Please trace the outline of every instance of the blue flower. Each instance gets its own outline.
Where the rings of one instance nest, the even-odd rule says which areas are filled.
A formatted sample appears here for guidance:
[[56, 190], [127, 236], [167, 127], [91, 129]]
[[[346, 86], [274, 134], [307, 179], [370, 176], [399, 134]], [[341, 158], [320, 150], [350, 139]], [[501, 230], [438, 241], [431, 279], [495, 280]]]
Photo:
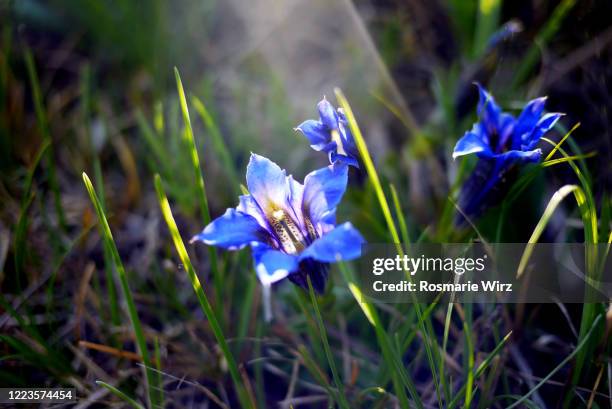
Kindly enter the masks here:
[[515, 169], [517, 165], [537, 162], [541, 159], [542, 151], [536, 147], [543, 135], [552, 129], [563, 114], [559, 113], [544, 113], [545, 97], [535, 99], [527, 103], [520, 115], [516, 118], [511, 114], [503, 112], [488, 92], [477, 83], [479, 93], [478, 112], [479, 120], [457, 143], [453, 152], [453, 159], [474, 153], [480, 159], [473, 174], [463, 187], [460, 196], [459, 204], [466, 216], [475, 216], [482, 212], [486, 206], [490, 205], [492, 192], [497, 192], [501, 190], [497, 185], [504, 181], [508, 171]]
[[546, 98], [542, 97], [532, 100], [527, 104], [518, 118], [502, 111], [493, 98], [484, 88], [477, 84], [479, 92], [478, 112], [480, 119], [457, 143], [454, 149], [453, 158], [475, 153], [481, 158], [498, 160], [505, 162], [538, 162], [541, 156], [541, 150], [536, 147], [542, 136], [552, 128], [563, 114], [557, 113], [551, 113], [543, 114]]
[[265, 287], [287, 277], [298, 285], [307, 288], [306, 275], [310, 276], [314, 289], [323, 293], [329, 263], [339, 260], [350, 260], [361, 256], [361, 246], [365, 241], [357, 230], [348, 221], [336, 227], [335, 218], [336, 208], [342, 197], [347, 186], [348, 167], [340, 163], [314, 171], [307, 175], [303, 185], [295, 180], [277, 165], [268, 159], [252, 153], [247, 169], [246, 177], [249, 195], [240, 196], [238, 206], [229, 210], [206, 226], [203, 231], [191, 239], [230, 250], [238, 250], [250, 244], [257, 275]]
[[358, 159], [358, 152], [345, 115], [342, 109], [335, 110], [333, 106], [324, 98], [317, 104], [320, 120], [307, 120], [295, 128], [306, 136], [310, 142], [312, 148], [316, 151], [323, 151], [328, 153], [329, 159], [332, 164], [339, 162], [359, 168]]

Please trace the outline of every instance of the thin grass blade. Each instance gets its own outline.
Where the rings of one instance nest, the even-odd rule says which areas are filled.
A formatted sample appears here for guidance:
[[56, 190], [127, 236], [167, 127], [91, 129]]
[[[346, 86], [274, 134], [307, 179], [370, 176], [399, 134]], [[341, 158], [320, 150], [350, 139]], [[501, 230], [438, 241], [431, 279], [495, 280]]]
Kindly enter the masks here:
[[343, 408], [351, 408], [344, 393], [344, 387], [339, 375], [327, 335], [327, 332], [324, 325], [318, 304], [310, 278], [308, 275], [307, 279], [309, 290], [310, 299], [314, 309], [316, 321], [318, 326], [321, 339], [334, 382], [338, 391], [336, 398], [339, 404]]
[[145, 407], [123, 392], [114, 386], [99, 380], [95, 383], [109, 390], [113, 394], [132, 407], [136, 409], [145, 409]]
[[254, 403], [249, 399], [234, 357], [230, 350], [215, 313], [207, 297], [196, 273], [179, 232], [175, 221], [159, 175], [155, 175], [154, 183], [160, 205], [161, 211], [172, 237], [175, 248], [183, 265], [187, 272], [192, 285], [201, 307], [208, 321], [212, 331], [227, 362], [228, 368], [242, 406], [245, 408], [255, 408]]
[[[201, 208], [201, 215], [204, 226], [208, 225], [211, 220], [205, 184], [201, 169], [200, 160], [194, 138], [186, 97], [178, 69], [175, 66], [175, 75], [181, 111], [185, 127], [183, 134], [183, 138], [189, 149], [194, 173], [194, 177], [197, 184], [200, 196], [199, 201]], [[218, 263], [216, 250], [211, 245], [208, 248], [215, 292], [216, 299], [220, 303], [223, 298], [223, 278], [220, 273]], [[221, 314], [218, 318], [222, 318]]]

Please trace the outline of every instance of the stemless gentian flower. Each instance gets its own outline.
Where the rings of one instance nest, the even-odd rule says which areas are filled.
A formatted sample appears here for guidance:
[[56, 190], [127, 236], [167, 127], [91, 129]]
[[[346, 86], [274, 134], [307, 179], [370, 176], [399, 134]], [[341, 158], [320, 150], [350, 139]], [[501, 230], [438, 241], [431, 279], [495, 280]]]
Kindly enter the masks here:
[[328, 153], [330, 163], [341, 162], [358, 168], [358, 152], [345, 115], [342, 109], [335, 110], [331, 103], [325, 97], [317, 104], [320, 120], [307, 120], [294, 129], [303, 133], [309, 140], [312, 148], [317, 151], [323, 151]]
[[472, 175], [463, 187], [459, 199], [459, 204], [466, 216], [477, 216], [498, 197], [490, 197], [495, 193], [499, 193], [501, 182], [505, 182], [505, 177], [510, 170], [516, 169], [517, 165], [537, 162], [541, 159], [542, 151], [536, 147], [542, 136], [552, 128], [563, 114], [557, 113], [549, 113], [543, 114], [546, 98], [542, 97], [528, 102], [521, 113], [517, 118], [510, 114], [503, 112], [488, 92], [477, 83], [479, 93], [478, 112], [479, 120], [457, 143], [454, 149], [453, 158], [474, 154], [478, 155], [479, 161]]
[[340, 260], [349, 260], [359, 257], [364, 240], [358, 231], [348, 222], [335, 226], [335, 210], [346, 189], [348, 169], [345, 164], [335, 164], [312, 172], [306, 176], [303, 185], [296, 181], [276, 164], [264, 157], [252, 153], [247, 169], [246, 177], [249, 195], [240, 196], [238, 206], [229, 210], [206, 226], [203, 231], [191, 239], [230, 250], [241, 249], [247, 245], [251, 245], [256, 273], [265, 288], [287, 277], [302, 288], [308, 288], [305, 276], [309, 276], [316, 291], [323, 292], [327, 275], [328, 263]]

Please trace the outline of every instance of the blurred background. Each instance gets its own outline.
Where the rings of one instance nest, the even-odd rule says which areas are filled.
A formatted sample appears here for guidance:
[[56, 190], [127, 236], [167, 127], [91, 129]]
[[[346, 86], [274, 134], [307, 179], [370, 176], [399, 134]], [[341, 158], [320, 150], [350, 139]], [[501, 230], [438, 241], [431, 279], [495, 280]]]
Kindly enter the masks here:
[[[397, 187], [411, 236], [434, 241], [466, 240], [466, 235], [443, 235], [440, 217], [461, 168], [451, 157], [454, 144], [475, 121], [476, 81], [488, 87], [505, 110], [516, 113], [531, 98], [548, 94], [547, 110], [566, 113], [560, 128], [548, 136], [556, 140], [577, 123], [581, 123], [570, 139], [572, 153], [592, 155], [583, 161], [598, 204], [608, 202], [612, 176], [612, 2], [601, 0], [425, 0], [252, 0], [184, 0], [169, 2], [159, 0], [0, 0], [0, 334], [0, 385], [70, 383], [84, 394], [95, 394], [91, 379], [107, 379], [142, 394], [131, 360], [116, 351], [134, 349], [127, 320], [107, 298], [115, 283], [80, 173], [88, 172], [102, 198], [146, 330], [159, 344], [167, 383], [191, 380], [212, 389], [227, 404], [236, 402], [223, 386], [223, 366], [161, 218], [153, 186], [153, 174], [161, 174], [183, 237], [187, 239], [203, 228], [189, 154], [180, 137], [183, 127], [173, 70], [179, 69], [187, 96], [213, 217], [236, 203], [250, 151], [267, 156], [301, 180], [312, 169], [326, 164], [328, 158], [309, 149], [303, 136], [292, 129], [306, 119], [317, 117], [316, 103], [325, 96], [335, 104], [334, 87], [341, 88], [350, 101], [380, 173]], [[214, 300], [224, 316], [229, 338], [274, 336], [291, 345], [302, 335], [293, 325], [304, 325], [289, 307], [276, 306], [274, 325], [261, 323], [260, 298], [246, 252], [220, 256], [230, 276], [225, 302]], [[570, 168], [560, 166], [538, 175], [509, 211], [502, 235], [495, 235], [498, 224], [487, 222], [499, 211], [495, 207], [478, 222], [484, 236], [510, 242], [526, 242], [553, 191], [576, 180]], [[538, 313], [534, 326], [525, 329], [530, 354], [540, 354], [537, 365], [544, 371], [559, 357], [551, 350], [568, 351], [572, 325], [554, 328], [561, 321], [578, 319], [579, 309]], [[340, 219], [350, 217], [371, 242], [389, 242], [371, 187], [355, 172]], [[269, 382], [256, 391], [267, 407], [284, 401], [291, 365], [248, 365], [249, 374]], [[541, 241], [582, 241], [582, 229], [574, 207], [567, 205], [556, 212]], [[208, 394], [183, 384], [167, 402], [180, 408], [189, 399], [209, 402]], [[258, 359], [265, 348], [259, 343], [233, 344], [242, 361]], [[200, 276], [207, 282], [209, 268], [205, 246], [190, 246]], [[340, 338], [356, 317], [354, 308], [332, 323]], [[334, 291], [324, 303], [334, 312], [343, 296]], [[359, 356], [377, 360], [365, 342], [356, 346]], [[278, 297], [291, 306], [294, 294], [280, 288]], [[542, 403], [559, 391], [548, 385], [540, 398]], [[99, 345], [113, 345], [113, 353], [101, 351]], [[25, 328], [17, 317], [28, 317]], [[276, 391], [271, 382], [285, 385]]]

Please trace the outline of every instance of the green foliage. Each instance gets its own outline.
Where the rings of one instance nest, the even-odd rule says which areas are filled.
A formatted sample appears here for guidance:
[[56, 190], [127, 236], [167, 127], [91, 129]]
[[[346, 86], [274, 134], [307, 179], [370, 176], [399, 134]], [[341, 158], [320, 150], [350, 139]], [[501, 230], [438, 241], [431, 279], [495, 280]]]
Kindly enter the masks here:
[[145, 367], [144, 371], [147, 384], [148, 397], [150, 405], [159, 405], [161, 402], [159, 390], [160, 386], [152, 370], [153, 366], [151, 361], [145, 336], [136, 308], [131, 290], [128, 283], [126, 272], [120, 257], [104, 211], [99, 200], [92, 184], [88, 176], [83, 172], [83, 180], [91, 201], [94, 206], [98, 219], [100, 232], [104, 242], [104, 246], [109, 249], [120, 284], [127, 307], [128, 313], [138, 348], [139, 352], [142, 357]]
[[[555, 352], [550, 369], [533, 368], [538, 380], [527, 389], [520, 374], [513, 372], [508, 347], [522, 351], [534, 333], [541, 333], [536, 310], [526, 323], [513, 322], [513, 306], [485, 306], [481, 309], [450, 303], [392, 305], [375, 303], [366, 299], [349, 262], [331, 270], [329, 292], [322, 297], [282, 284], [272, 290], [273, 323], [264, 320], [260, 287], [247, 251], [229, 254], [200, 246], [188, 250], [183, 240], [199, 230], [238, 194], [249, 194], [242, 179], [243, 160], [250, 149], [282, 158], [296, 175], [312, 166], [306, 142], [291, 131], [295, 117], [282, 76], [257, 51], [241, 55], [236, 71], [247, 80], [235, 82], [221, 100], [215, 97], [219, 80], [200, 60], [212, 48], [194, 48], [185, 38], [186, 28], [169, 26], [174, 12], [186, 25], [203, 25], [206, 36], [214, 31], [216, 2], [173, 6], [157, 0], [148, 4], [86, 0], [77, 7], [64, 0], [54, 1], [66, 12], [59, 16], [41, 1], [18, 3], [16, 17], [27, 15], [30, 23], [64, 31], [70, 23], [80, 27], [85, 46], [98, 49], [78, 68], [79, 82], [58, 115], [53, 85], [64, 73], [45, 81], [42, 60], [25, 48], [21, 78], [14, 72], [11, 30], [4, 28], [0, 59], [0, 111], [6, 112], [12, 91], [26, 89], [26, 109], [32, 110], [32, 126], [42, 141], [28, 160], [9, 155], [20, 137], [1, 122], [3, 170], [18, 162], [28, 166], [0, 177], [0, 209], [15, 216], [0, 218], [0, 240], [8, 220], [11, 244], [6, 263], [0, 242], [0, 329], [0, 362], [15, 365], [0, 368], [1, 383], [25, 386], [41, 373], [53, 384], [76, 386], [83, 395], [107, 388], [112, 399], [135, 408], [160, 407], [170, 402], [174, 391], [163, 387], [175, 377], [220, 407], [265, 408], [287, 390], [284, 406], [297, 406], [298, 398], [311, 394], [342, 408], [355, 407], [538, 407], [538, 395], [549, 382], [566, 382], [565, 407], [574, 407], [586, 387], [598, 398], [608, 393], [609, 372], [604, 371], [595, 388], [595, 373], [610, 352], [610, 340], [604, 338], [605, 304], [584, 304], [578, 323], [577, 338], [567, 341], [566, 353]], [[568, 218], [579, 220], [579, 229], [568, 229], [567, 241], [583, 237], [588, 244], [612, 242], [610, 195], [598, 196], [588, 167], [597, 152], [581, 152], [574, 138], [577, 125], [556, 142], [544, 140], [552, 148], [540, 165], [525, 168], [500, 205], [467, 230], [454, 227], [457, 194], [473, 162], [450, 160], [451, 147], [474, 118], [457, 118], [457, 96], [474, 78], [488, 81], [499, 69], [496, 52], [488, 49], [489, 40], [503, 22], [504, 2], [496, 0], [446, 1], [460, 55], [452, 67], [435, 67], [431, 93], [436, 108], [417, 122], [382, 94], [373, 98], [403, 125], [386, 156], [378, 156], [377, 133], [365, 133], [342, 91], [336, 90], [337, 99], [347, 115], [362, 160], [362, 171], [351, 171], [350, 186], [337, 218], [353, 221], [371, 242], [391, 241], [400, 254], [409, 254], [414, 242], [482, 242], [543, 241], [554, 217], [565, 210]], [[553, 43], [564, 22], [571, 21], [577, 1], [562, 0], [541, 27], [527, 28], [538, 34], [509, 79], [501, 78], [504, 102], [518, 105], [531, 90], [542, 48]], [[94, 148], [93, 122], [101, 117], [125, 137], [134, 154], [145, 191], [136, 203], [122, 204], [123, 173], [115, 164], [112, 139]], [[146, 255], [142, 270], [121, 245], [122, 238], [112, 234], [109, 219], [122, 227], [134, 221], [129, 216], [146, 214], [153, 219], [162, 217], [168, 229], [152, 229], [153, 247], [129, 244]], [[105, 366], [99, 355], [73, 352], [81, 336], [122, 351], [133, 339], [143, 363], [143, 377], [122, 378], [131, 363], [120, 357]], [[382, 29], [381, 55], [390, 66], [402, 63], [407, 49], [405, 19], [393, 15]], [[82, 175], [100, 232], [99, 236], [88, 234], [93, 225], [70, 185], [85, 167], [96, 177]], [[544, 183], [558, 166], [571, 170], [575, 181], [556, 189], [546, 205]], [[82, 288], [87, 299], [86, 311], [66, 329], [65, 305]], [[608, 253], [586, 252], [589, 277], [595, 280]], [[526, 200], [533, 205], [524, 224], [513, 223], [517, 206]], [[116, 75], [119, 86], [95, 88], [100, 75]], [[185, 90], [177, 69], [171, 86], [171, 66], [179, 61], [191, 90]], [[94, 264], [91, 282], [81, 282], [84, 262]], [[146, 194], [153, 174], [156, 196]], [[423, 199], [425, 210], [415, 210], [414, 199]], [[527, 246], [520, 268], [529, 260], [531, 246]], [[516, 232], [517, 227], [528, 228], [526, 237]], [[52, 134], [56, 124], [66, 135]], [[444, 186], [431, 186], [431, 180], [441, 180]], [[419, 168], [416, 179], [406, 175]], [[362, 84], [349, 81], [361, 93]], [[47, 244], [52, 254], [39, 250]], [[171, 261], [178, 255], [179, 269]], [[112, 61], [109, 74], [103, 66]]]

